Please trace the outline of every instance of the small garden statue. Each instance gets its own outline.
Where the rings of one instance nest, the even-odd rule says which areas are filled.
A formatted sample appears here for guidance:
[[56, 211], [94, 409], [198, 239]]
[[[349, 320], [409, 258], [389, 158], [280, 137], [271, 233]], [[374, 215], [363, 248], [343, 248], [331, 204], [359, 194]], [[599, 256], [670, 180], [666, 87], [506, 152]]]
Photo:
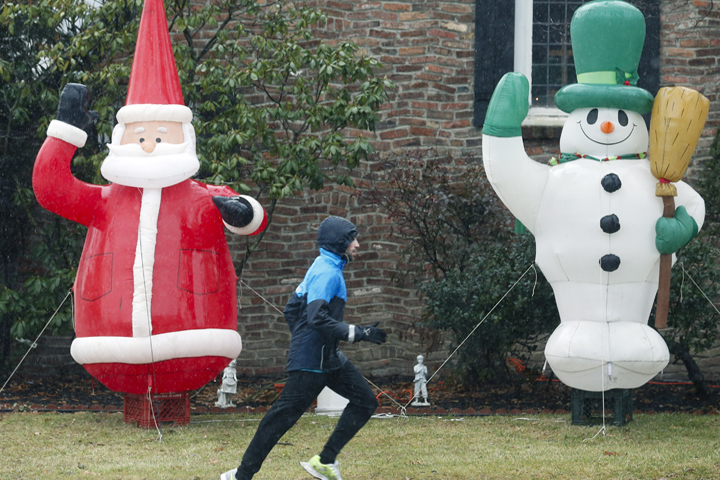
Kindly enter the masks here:
[[216, 407], [227, 408], [235, 405], [231, 402], [233, 394], [234, 396], [237, 392], [236, 363], [236, 360], [232, 360], [228, 366], [224, 369], [220, 387], [217, 392], [218, 400], [215, 404]]
[[[424, 365], [424, 357], [420, 354], [417, 358], [417, 363], [414, 367], [414, 374], [415, 372], [414, 381], [415, 386], [412, 406], [428, 406], [430, 405], [428, 401], [427, 382], [426, 376], [428, 372], [427, 366]], [[422, 393], [423, 401], [420, 401], [420, 393]]]

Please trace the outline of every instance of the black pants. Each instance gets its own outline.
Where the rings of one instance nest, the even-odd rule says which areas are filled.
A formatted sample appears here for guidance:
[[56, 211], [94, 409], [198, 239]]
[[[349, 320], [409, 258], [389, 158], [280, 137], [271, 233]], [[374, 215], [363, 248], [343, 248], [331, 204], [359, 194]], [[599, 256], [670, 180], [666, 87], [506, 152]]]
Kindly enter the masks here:
[[333, 432], [321, 453], [322, 458], [332, 463], [339, 452], [367, 422], [377, 408], [378, 403], [367, 382], [355, 367], [348, 361], [342, 368], [326, 373], [299, 371], [291, 371], [280, 396], [262, 419], [254, 436], [244, 455], [236, 475], [237, 480], [249, 480], [257, 473], [268, 454], [280, 439], [299, 419], [326, 386], [338, 394], [349, 400]]

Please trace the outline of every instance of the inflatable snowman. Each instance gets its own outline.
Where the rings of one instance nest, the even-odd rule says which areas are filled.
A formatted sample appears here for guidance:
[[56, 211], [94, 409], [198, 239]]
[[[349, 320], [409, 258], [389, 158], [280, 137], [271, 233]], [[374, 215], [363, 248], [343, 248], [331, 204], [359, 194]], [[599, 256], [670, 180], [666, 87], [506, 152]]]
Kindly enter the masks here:
[[483, 161], [490, 183], [505, 204], [536, 238], [536, 262], [553, 288], [561, 320], [546, 344], [545, 355], [555, 375], [568, 386], [588, 391], [602, 391], [614, 388], [638, 388], [660, 372], [669, 361], [669, 351], [661, 336], [647, 324], [658, 286], [660, 253], [673, 253], [695, 236], [704, 219], [704, 201], [689, 185], [678, 181], [675, 218], [662, 220], [673, 224], [667, 231], [655, 226], [663, 211], [663, 201], [655, 195], [657, 179], [653, 176], [646, 155], [650, 138], [642, 115], [652, 110], [653, 96], [636, 85], [638, 64], [645, 36], [645, 22], [640, 10], [621, 0], [597, 0], [579, 7], [571, 22], [571, 36], [578, 82], [562, 88], [555, 97], [557, 107], [569, 114], [562, 131], [560, 141], [561, 157], [545, 166], [527, 157], [521, 136], [521, 124], [528, 111], [529, 85], [523, 74], [509, 73], [500, 81], [492, 97], [483, 129]]

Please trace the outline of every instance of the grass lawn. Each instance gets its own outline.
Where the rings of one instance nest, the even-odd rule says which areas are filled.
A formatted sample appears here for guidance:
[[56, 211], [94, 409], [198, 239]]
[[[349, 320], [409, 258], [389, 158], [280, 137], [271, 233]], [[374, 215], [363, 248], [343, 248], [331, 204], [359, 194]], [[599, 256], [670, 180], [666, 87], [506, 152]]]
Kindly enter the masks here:
[[[623, 427], [608, 426], [604, 437], [599, 426], [573, 426], [568, 415], [465, 417], [421, 417], [372, 419], [360, 433], [343, 451], [339, 459], [344, 480], [517, 479], [720, 479], [720, 416], [677, 414], [636, 415], [635, 420]], [[152, 480], [217, 480], [221, 472], [236, 467], [256, 428], [261, 415], [226, 414], [193, 416], [189, 426], [163, 426], [161, 442], [157, 430], [146, 430], [123, 422], [122, 413], [16, 413], [0, 415], [0, 478], [4, 480], [55, 479]], [[337, 420], [323, 416], [305, 415], [270, 454], [256, 480], [306, 480], [311, 479], [298, 464], [320, 451]]]

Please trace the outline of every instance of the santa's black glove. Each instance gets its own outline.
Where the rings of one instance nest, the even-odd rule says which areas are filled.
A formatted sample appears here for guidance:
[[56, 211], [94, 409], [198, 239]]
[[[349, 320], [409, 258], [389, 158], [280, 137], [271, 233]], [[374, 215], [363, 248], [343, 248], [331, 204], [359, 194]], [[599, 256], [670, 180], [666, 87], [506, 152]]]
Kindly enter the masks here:
[[245, 199], [239, 196], [233, 197], [215, 196], [211, 198], [219, 210], [224, 221], [231, 226], [241, 228], [247, 226], [253, 220], [254, 212], [252, 205]]
[[57, 113], [57, 120], [64, 122], [87, 132], [98, 120], [98, 113], [94, 111], [88, 111], [89, 97], [87, 87], [81, 84], [70, 83], [66, 85], [61, 93]]
[[360, 329], [360, 336], [358, 341], [367, 341], [379, 345], [384, 343], [387, 338], [387, 334], [381, 329], [377, 327], [379, 321], [369, 326], [360, 327], [356, 327]]

